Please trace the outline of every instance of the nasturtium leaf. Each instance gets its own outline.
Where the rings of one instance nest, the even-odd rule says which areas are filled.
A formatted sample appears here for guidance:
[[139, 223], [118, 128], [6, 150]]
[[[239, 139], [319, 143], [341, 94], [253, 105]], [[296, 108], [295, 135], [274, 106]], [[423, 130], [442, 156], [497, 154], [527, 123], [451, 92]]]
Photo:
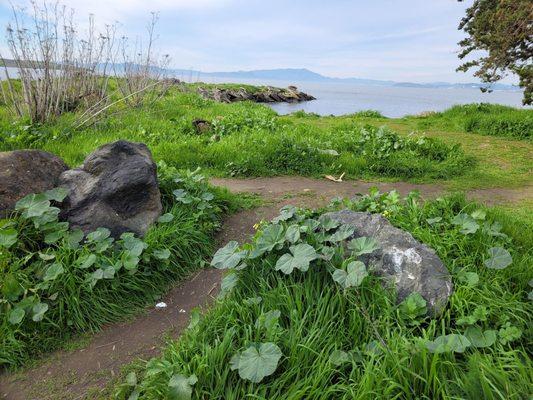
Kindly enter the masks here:
[[440, 354], [441, 353], [454, 352], [461, 353], [472, 344], [470, 342], [464, 335], [456, 334], [450, 334], [437, 337], [434, 341], [428, 341], [426, 344], [426, 348], [432, 353]]
[[472, 287], [476, 286], [479, 282], [479, 276], [477, 273], [473, 272], [461, 271], [458, 275], [458, 279], [463, 283], [468, 286]]
[[167, 398], [170, 400], [190, 400], [192, 396], [192, 386], [197, 382], [197, 378], [194, 374], [189, 377], [179, 374], [174, 374], [170, 379], [168, 383], [168, 394]]
[[61, 187], [57, 187], [55, 188], [44, 192], [44, 194], [48, 200], [52, 200], [57, 202], [61, 202], [65, 199], [69, 192], [68, 189]]
[[109, 229], [103, 227], [99, 227], [99, 228], [92, 232], [87, 235], [87, 241], [92, 242], [97, 242], [102, 241], [106, 239], [110, 236], [111, 233]]
[[303, 232], [314, 232], [320, 226], [320, 222], [318, 220], [312, 219], [307, 219], [302, 222], [302, 223], [300, 227], [300, 231]]
[[377, 356], [383, 353], [383, 348], [381, 344], [377, 341], [376, 340], [372, 340], [363, 346], [365, 354], [371, 356]]
[[335, 366], [339, 366], [350, 362], [351, 361], [351, 357], [350, 356], [347, 352], [340, 350], [334, 350], [329, 357], [329, 362]]
[[4, 297], [11, 301], [16, 301], [20, 295], [24, 294], [24, 289], [13, 274], [8, 274], [4, 276], [4, 280], [2, 284], [2, 293]]
[[15, 325], [21, 323], [25, 315], [25, 312], [23, 308], [15, 308], [10, 311], [8, 320], [11, 324]]
[[103, 279], [113, 279], [116, 271], [115, 270], [114, 266], [110, 265], [106, 265], [106, 266], [101, 267], [101, 269], [103, 273]]
[[244, 299], [243, 302], [244, 304], [249, 305], [257, 305], [261, 303], [262, 299], [261, 295], [256, 297], [253, 297]]
[[490, 222], [486, 221], [485, 221], [483, 225], [483, 229], [485, 233], [491, 236], [498, 237], [507, 238], [507, 235], [501, 232], [502, 227], [503, 228], [502, 224], [497, 221], [496, 221], [491, 224]]
[[130, 254], [127, 250], [122, 258], [122, 262], [125, 269], [131, 272], [135, 271], [140, 261], [139, 257], [136, 256], [131, 254]]
[[48, 210], [50, 206], [50, 202], [43, 193], [39, 194], [30, 194], [26, 196], [17, 202], [14, 209], [18, 211], [23, 210], [23, 216], [27, 218], [37, 217], [42, 215]]
[[109, 237], [101, 241], [95, 242], [94, 247], [94, 251], [98, 253], [102, 253], [105, 251], [110, 248], [114, 241], [113, 237]]
[[321, 215], [318, 221], [320, 225], [323, 230], [328, 231], [336, 228], [340, 226], [342, 224], [337, 220], [333, 219], [327, 215]]
[[328, 261], [332, 259], [335, 254], [336, 250], [334, 247], [327, 246], [323, 246], [321, 250], [321, 258]]
[[310, 262], [320, 257], [319, 256], [313, 247], [306, 243], [302, 243], [297, 245], [291, 246], [289, 249], [292, 254], [287, 253], [281, 256], [278, 260], [275, 267], [276, 270], [280, 270], [286, 274], [290, 274], [294, 269], [298, 269], [304, 272], [308, 270]]
[[442, 221], [442, 217], [433, 217], [435, 218], [430, 218], [426, 219], [426, 221], [429, 225], [433, 225], [437, 223]]
[[328, 239], [328, 241], [333, 242], [339, 242], [347, 239], [351, 236], [352, 236], [356, 228], [350, 225], [346, 224], [344, 225], [343, 225], [334, 232]]
[[252, 251], [249, 258], [256, 258], [264, 254], [264, 253], [272, 251], [275, 247], [284, 243], [285, 239], [284, 229], [282, 225], [273, 224], [266, 226], [263, 231], [262, 235], [258, 238]]
[[65, 235], [68, 245], [71, 249], [76, 249], [78, 248], [80, 243], [83, 239], [84, 235], [83, 231], [80, 229], [77, 229], [70, 231]]
[[205, 192], [201, 194], [201, 199], [205, 201], [210, 201], [214, 199], [214, 197], [213, 193], [209, 192]]
[[461, 227], [460, 232], [464, 234], [472, 234], [476, 232], [479, 228], [479, 224], [468, 214], [460, 213], [452, 219], [452, 223]]
[[157, 222], [162, 223], [166, 223], [170, 222], [174, 219], [174, 215], [171, 213], [165, 213], [158, 218]]
[[472, 218], [476, 219], [477, 220], [484, 220], [486, 216], [486, 212], [480, 209], [478, 209], [471, 213]]
[[489, 347], [493, 345], [496, 341], [497, 337], [497, 331], [493, 330], [487, 330], [483, 331], [480, 327], [475, 326], [471, 326], [466, 329], [464, 334], [473, 346], [479, 348]]
[[10, 248], [8, 247], [10, 247], [17, 242], [17, 239], [18, 233], [16, 229], [9, 227], [8, 228], [4, 228], [0, 230], [0, 247]]
[[37, 322], [41, 321], [44, 317], [44, 313], [45, 314], [49, 307], [47, 303], [44, 303], [40, 302], [36, 304], [35, 304], [32, 309], [32, 320], [36, 322]]
[[478, 322], [479, 321], [486, 321], [488, 317], [489, 313], [489, 310], [484, 306], [480, 305], [476, 307], [471, 315], [464, 316], [457, 319], [456, 324], [459, 325], [472, 325]]
[[128, 252], [132, 256], [139, 257], [147, 246], [147, 244], [139, 238], [135, 237], [132, 232], [122, 233], [121, 237], [124, 247]]
[[159, 250], [154, 250], [153, 253], [154, 257], [155, 257], [158, 259], [165, 260], [169, 258], [171, 254], [169, 249], [163, 249]]
[[271, 332], [278, 324], [279, 319], [282, 313], [278, 310], [271, 310], [267, 312], [262, 314], [258, 318], [255, 323], [255, 328], [260, 329], [265, 328], [267, 332]]
[[238, 242], [234, 241], [230, 241], [223, 247], [217, 250], [217, 252], [215, 253], [210, 265], [218, 269], [232, 269], [236, 267], [240, 262], [240, 261], [246, 257], [246, 251], [238, 251], [239, 247]]
[[184, 204], [188, 204], [192, 202], [192, 199], [186, 191], [182, 189], [177, 189], [173, 191], [176, 201], [178, 201]]
[[97, 259], [96, 255], [91, 253], [91, 254], [86, 255], [79, 258], [78, 259], [76, 263], [77, 267], [81, 269], [86, 269], [90, 267], [95, 263]]
[[418, 292], [413, 292], [408, 296], [400, 303], [399, 308], [400, 314], [402, 318], [416, 324], [417, 318], [423, 316], [427, 313], [426, 301]]
[[292, 218], [295, 214], [297, 210], [295, 206], [288, 205], [280, 209], [280, 215], [272, 219], [272, 222], [276, 224], [282, 221], [286, 221]]
[[276, 344], [268, 342], [269, 343], [253, 344], [242, 352], [231, 358], [230, 365], [231, 370], [238, 370], [239, 376], [243, 379], [256, 383], [261, 382], [265, 377], [274, 373], [277, 368], [282, 352]]
[[140, 395], [140, 389], [137, 387], [136, 386], [130, 394], [127, 400], [138, 400]]
[[233, 288], [237, 285], [238, 281], [238, 276], [237, 272], [232, 271], [225, 276], [224, 277], [221, 282], [221, 295], [222, 297], [226, 295], [228, 293], [233, 290]]
[[351, 250], [358, 256], [366, 254], [370, 254], [379, 249], [379, 243], [374, 238], [368, 237], [360, 237], [350, 241], [346, 247]]
[[285, 233], [285, 239], [291, 243], [293, 244], [297, 242], [300, 238], [300, 229], [299, 225], [296, 224], [290, 225]]
[[132, 386], [136, 386], [137, 384], [137, 377], [135, 372], [129, 372], [126, 377], [126, 381], [127, 385]]
[[489, 258], [484, 261], [484, 265], [488, 268], [493, 269], [504, 269], [512, 263], [512, 258], [509, 252], [505, 249], [501, 247], [493, 247], [488, 250]]
[[44, 242], [47, 244], [52, 244], [58, 242], [65, 234], [65, 232], [60, 230], [55, 230], [57, 231], [53, 231], [46, 234], [44, 238]]
[[356, 287], [360, 286], [364, 279], [368, 274], [366, 267], [363, 262], [357, 261], [352, 261], [346, 266], [346, 271], [342, 269], [335, 269], [332, 275], [334, 281], [338, 283], [344, 288], [352, 287]]
[[46, 270], [44, 274], [43, 279], [45, 282], [54, 280], [65, 271], [61, 263], [56, 262], [56, 263], [51, 264]]

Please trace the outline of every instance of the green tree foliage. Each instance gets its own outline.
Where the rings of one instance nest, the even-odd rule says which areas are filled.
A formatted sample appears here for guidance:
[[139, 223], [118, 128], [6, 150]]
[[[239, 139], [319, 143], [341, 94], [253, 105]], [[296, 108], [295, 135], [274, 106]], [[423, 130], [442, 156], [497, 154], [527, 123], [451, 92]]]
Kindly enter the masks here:
[[475, 0], [471, 7], [466, 10], [466, 15], [461, 21], [459, 29], [464, 31], [468, 36], [458, 43], [462, 49], [458, 56], [462, 61], [469, 55], [481, 50], [487, 53], [476, 59], [464, 62], [457, 70], [464, 72], [472, 68], [476, 68], [474, 75], [489, 84], [499, 81], [509, 72], [517, 74], [520, 80], [519, 85], [525, 89], [523, 101], [524, 104], [531, 104], [533, 100], [533, 22], [533, 2], [529, 0]]

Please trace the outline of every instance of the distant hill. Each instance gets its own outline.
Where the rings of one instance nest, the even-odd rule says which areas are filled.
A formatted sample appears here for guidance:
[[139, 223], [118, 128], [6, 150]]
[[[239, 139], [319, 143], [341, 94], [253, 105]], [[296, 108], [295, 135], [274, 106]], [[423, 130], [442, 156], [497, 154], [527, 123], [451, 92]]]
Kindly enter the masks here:
[[[201, 80], [206, 77], [221, 78], [268, 80], [277, 80], [297, 82], [331, 82], [386, 86], [410, 87], [431, 88], [477, 88], [486, 87], [486, 85], [479, 83], [455, 83], [441, 82], [421, 83], [399, 82], [388, 80], [380, 80], [357, 78], [336, 78], [328, 77], [306, 69], [297, 69], [287, 68], [285, 69], [253, 70], [247, 71], [215, 72], [204, 72], [196, 70], [174, 69], [169, 71], [177, 77], [186, 80]], [[518, 86], [497, 83], [491, 86], [493, 90], [520, 90]]]

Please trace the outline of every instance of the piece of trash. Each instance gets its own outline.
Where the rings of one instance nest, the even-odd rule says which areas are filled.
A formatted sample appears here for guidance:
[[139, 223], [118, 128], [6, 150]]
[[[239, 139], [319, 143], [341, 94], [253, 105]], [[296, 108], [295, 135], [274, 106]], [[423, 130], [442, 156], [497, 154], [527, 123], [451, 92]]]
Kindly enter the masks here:
[[329, 175], [325, 175], [325, 178], [332, 181], [337, 182], [342, 182], [342, 178], [344, 177], [345, 173], [342, 173], [339, 178], [335, 178], [334, 176]]
[[181, 309], [180, 308], [179, 313], [186, 313], [186, 310], [185, 309]]
[[309, 192], [311, 190], [307, 188], [306, 188], [302, 190], [305, 192]]
[[166, 308], [167, 306], [168, 305], [164, 302], [160, 302], [156, 304], [155, 307], [158, 308]]

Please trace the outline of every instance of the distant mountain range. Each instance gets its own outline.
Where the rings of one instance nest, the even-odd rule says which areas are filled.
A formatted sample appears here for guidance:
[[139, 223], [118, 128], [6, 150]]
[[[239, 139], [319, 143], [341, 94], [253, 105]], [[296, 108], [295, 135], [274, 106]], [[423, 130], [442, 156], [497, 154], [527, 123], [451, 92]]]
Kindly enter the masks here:
[[[487, 85], [480, 83], [456, 83], [440, 82], [422, 83], [400, 82], [388, 80], [381, 80], [354, 78], [336, 78], [328, 77], [306, 69], [276, 69], [226, 72], [204, 72], [195, 70], [175, 69], [169, 70], [173, 75], [186, 81], [201, 81], [207, 77], [223, 79], [243, 79], [266, 80], [275, 80], [295, 82], [314, 82], [345, 83], [384, 86], [415, 87], [424, 88], [485, 88]], [[491, 89], [498, 90], [521, 90], [518, 86], [497, 83], [492, 85]]]

